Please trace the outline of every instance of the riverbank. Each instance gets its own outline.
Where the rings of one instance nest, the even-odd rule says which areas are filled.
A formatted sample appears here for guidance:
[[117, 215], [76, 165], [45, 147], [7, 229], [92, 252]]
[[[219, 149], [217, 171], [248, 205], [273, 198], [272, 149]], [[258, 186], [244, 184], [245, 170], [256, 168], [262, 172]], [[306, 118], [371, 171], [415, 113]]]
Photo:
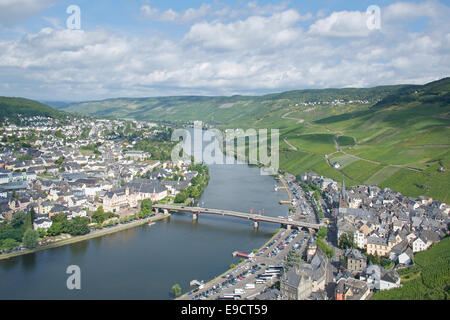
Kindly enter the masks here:
[[119, 225], [110, 229], [95, 231], [85, 235], [81, 236], [72, 237], [72, 238], [55, 243], [33, 249], [32, 250], [26, 249], [22, 251], [14, 252], [0, 255], [0, 261], [23, 255], [29, 254], [49, 249], [67, 245], [87, 240], [122, 231], [146, 224], [149, 222], [153, 222], [161, 220], [166, 218], [171, 215], [162, 213], [148, 218], [123, 225]]
[[[208, 281], [205, 285], [206, 286], [212, 282], [220, 280], [224, 275], [234, 271], [236, 269], [246, 262], [246, 260], [241, 261], [243, 262], [237, 264], [234, 268], [230, 269], [228, 269], [221, 274]], [[261, 246], [258, 250], [258, 252], [262, 250], [265, 247], [274, 239], [279, 236], [280, 232], [281, 234], [282, 229], [278, 229], [270, 239]], [[178, 297], [174, 299], [177, 300], [181, 300], [187, 297], [189, 292], [193, 291], [189, 289], [189, 291]]]

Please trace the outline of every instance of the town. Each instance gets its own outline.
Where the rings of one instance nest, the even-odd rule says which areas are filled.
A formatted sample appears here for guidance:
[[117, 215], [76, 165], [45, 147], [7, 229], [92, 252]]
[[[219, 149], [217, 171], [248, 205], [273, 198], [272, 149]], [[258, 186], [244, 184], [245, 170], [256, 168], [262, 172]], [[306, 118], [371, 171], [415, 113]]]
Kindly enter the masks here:
[[[157, 151], [163, 153], [159, 145], [170, 145], [170, 127], [158, 127], [154, 124], [81, 118], [64, 121], [40, 116], [30, 117], [20, 117], [20, 125], [10, 123], [6, 120], [0, 132], [0, 251], [9, 256], [24, 252], [69, 238], [146, 219], [154, 215], [150, 204], [160, 202], [186, 204], [199, 196], [208, 183], [208, 169], [201, 165], [190, 164], [190, 160], [174, 162], [161, 160], [152, 160], [152, 154], [135, 148], [140, 143], [153, 150], [153, 144], [158, 144]], [[34, 231], [34, 237], [23, 234], [28, 224]], [[164, 156], [158, 155], [162, 158], [168, 158], [168, 150]], [[35, 241], [21, 241], [30, 238]]]
[[413, 263], [415, 254], [426, 250], [448, 236], [448, 217], [450, 207], [446, 204], [427, 197], [409, 198], [387, 188], [382, 190], [376, 186], [358, 186], [346, 188], [343, 181], [341, 188], [337, 182], [309, 171], [297, 177], [289, 174], [285, 174], [288, 187], [280, 188], [288, 191], [291, 201], [289, 221], [299, 220], [320, 223], [326, 223], [329, 227], [322, 227], [318, 230], [303, 228], [298, 230], [282, 229], [262, 248], [242, 257], [247, 259], [221, 276], [207, 283], [193, 283], [197, 288], [182, 296], [181, 299], [210, 299], [233, 300], [240, 299], [263, 300], [364, 300], [369, 299], [377, 292], [402, 287], [400, 273]]
[[[170, 150], [174, 143], [170, 141], [171, 126], [135, 121], [94, 119], [86, 117], [74, 117], [63, 120], [34, 116], [20, 118], [19, 125], [5, 121], [0, 132], [0, 256], [8, 257], [29, 252], [88, 234], [102, 234], [102, 230], [110, 231], [125, 225], [129, 226], [152, 222], [154, 218], [167, 216], [168, 210], [161, 214], [152, 210], [152, 204], [175, 204], [188, 207], [201, 194], [210, 180], [207, 166], [192, 163], [191, 158], [175, 163], [169, 160]], [[277, 178], [285, 187], [275, 187], [278, 192], [287, 192], [290, 200], [279, 204], [289, 206], [289, 216], [283, 218], [287, 222], [265, 246], [248, 254], [238, 252], [233, 253], [243, 258], [238, 265], [231, 265], [230, 270], [207, 283], [196, 281], [192, 283], [193, 288], [178, 299], [333, 300], [362, 300], [371, 298], [376, 292], [401, 287], [399, 272], [412, 264], [417, 253], [428, 249], [448, 235], [448, 218], [450, 207], [446, 204], [428, 197], [411, 198], [389, 189], [362, 185], [349, 187], [310, 171], [296, 176], [281, 171]], [[292, 221], [300, 221], [321, 227], [317, 229], [310, 227], [287, 227]]]

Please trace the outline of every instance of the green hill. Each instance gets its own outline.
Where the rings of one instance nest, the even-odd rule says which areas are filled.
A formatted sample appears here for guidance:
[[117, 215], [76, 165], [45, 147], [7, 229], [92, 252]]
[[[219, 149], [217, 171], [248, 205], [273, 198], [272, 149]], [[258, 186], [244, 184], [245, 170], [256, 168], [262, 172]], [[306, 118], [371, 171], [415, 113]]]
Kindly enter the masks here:
[[376, 292], [372, 299], [375, 300], [448, 300], [450, 297], [450, 238], [447, 237], [438, 244], [425, 251], [417, 253], [415, 257], [415, 265], [399, 271], [402, 287], [389, 290]]
[[339, 89], [300, 90], [260, 96], [205, 97], [197, 96], [164, 97], [146, 98], [121, 98], [79, 103], [61, 108], [67, 111], [107, 117], [134, 119], [179, 121], [200, 120], [210, 123], [223, 124], [234, 123], [238, 122], [243, 124], [257, 118], [263, 118], [270, 114], [274, 108], [288, 108], [290, 104], [314, 101], [332, 101], [338, 99], [349, 100], [365, 100], [376, 101], [394, 92], [404, 86], [386, 86], [366, 89], [353, 88]]
[[18, 115], [20, 114], [27, 117], [36, 116], [42, 116], [49, 117], [57, 119], [61, 119], [65, 118], [69, 113], [57, 110], [45, 104], [36, 101], [23, 98], [9, 97], [0, 97], [0, 123], [7, 117], [12, 123], [17, 123], [19, 119]]
[[[280, 145], [283, 149], [280, 156], [281, 168], [297, 174], [309, 169], [339, 181], [345, 180], [347, 185], [374, 184], [391, 188], [409, 196], [426, 195], [448, 203], [450, 199], [450, 178], [448, 173], [450, 166], [450, 104], [448, 99], [450, 90], [450, 77], [422, 86], [411, 86], [400, 88], [397, 92], [386, 97], [372, 107], [362, 110], [355, 110], [338, 115], [325, 117], [300, 124], [289, 124], [282, 130], [282, 134], [290, 144], [296, 147], [297, 151], [292, 150], [283, 139]], [[273, 118], [273, 127], [287, 125]], [[304, 111], [290, 114], [301, 117], [307, 116]], [[322, 135], [321, 142], [311, 138], [318, 134]], [[335, 170], [331, 165], [337, 161], [341, 167]]]

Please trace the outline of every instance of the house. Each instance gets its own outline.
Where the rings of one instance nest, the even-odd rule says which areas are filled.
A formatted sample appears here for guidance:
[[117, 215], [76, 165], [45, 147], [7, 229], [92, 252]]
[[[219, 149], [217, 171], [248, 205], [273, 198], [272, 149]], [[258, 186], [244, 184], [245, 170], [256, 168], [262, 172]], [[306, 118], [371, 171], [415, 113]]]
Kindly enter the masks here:
[[414, 253], [426, 250], [431, 245], [431, 241], [428, 241], [425, 237], [424, 235], [421, 235], [413, 241], [412, 244], [413, 251]]
[[381, 276], [379, 284], [379, 290], [388, 290], [393, 288], [400, 287], [400, 277], [398, 273], [394, 270], [383, 270], [381, 274]]
[[357, 249], [349, 248], [351, 249], [347, 249], [344, 255], [345, 256], [345, 260], [346, 268], [351, 271], [355, 273], [360, 273], [364, 270], [366, 269], [367, 263], [367, 257], [358, 250]]
[[398, 256], [398, 263], [401, 265], [405, 265], [407, 266], [412, 264], [413, 257], [414, 257], [412, 249], [408, 247], [405, 251]]
[[125, 158], [129, 158], [135, 160], [143, 160], [146, 158], [150, 157], [150, 154], [142, 151], [134, 150], [129, 150], [125, 152]]
[[187, 181], [172, 181], [164, 180], [160, 182], [166, 187], [170, 194], [171, 195], [176, 195], [183, 190], [189, 187], [190, 183]]
[[354, 240], [356, 244], [360, 249], [364, 249], [366, 247], [367, 243], [367, 237], [373, 230], [372, 226], [370, 226], [367, 224], [363, 224], [359, 229], [355, 230], [354, 235]]
[[52, 220], [51, 220], [47, 218], [42, 218], [34, 220], [33, 225], [34, 230], [42, 229], [46, 230], [50, 228], [52, 224]]
[[341, 278], [337, 283], [335, 290], [335, 300], [364, 300], [370, 295], [370, 290], [366, 282], [359, 280], [351, 278]]
[[385, 256], [390, 253], [391, 248], [388, 244], [386, 240], [386, 239], [381, 238], [374, 236], [369, 236], [367, 239], [367, 253], [373, 255], [377, 254], [379, 257]]

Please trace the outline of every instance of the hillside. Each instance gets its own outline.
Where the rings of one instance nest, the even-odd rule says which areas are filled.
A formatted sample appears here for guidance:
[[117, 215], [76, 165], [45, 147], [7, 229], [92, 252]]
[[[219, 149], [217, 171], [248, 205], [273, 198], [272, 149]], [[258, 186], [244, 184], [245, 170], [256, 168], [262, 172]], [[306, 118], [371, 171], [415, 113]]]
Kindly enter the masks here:
[[16, 123], [19, 121], [18, 115], [20, 114], [27, 117], [36, 116], [41, 116], [53, 118], [58, 119], [62, 119], [69, 115], [65, 112], [53, 109], [53, 108], [45, 104], [36, 101], [23, 98], [9, 97], [0, 97], [0, 122], [2, 122], [5, 118], [9, 118], [11, 122]]
[[342, 99], [346, 101], [355, 100], [362, 100], [377, 101], [394, 92], [404, 86], [385, 86], [366, 89], [353, 88], [341, 89], [300, 90], [261, 96], [204, 97], [198, 96], [165, 97], [145, 98], [123, 98], [86, 102], [63, 106], [62, 110], [106, 117], [112, 117], [134, 119], [179, 121], [200, 120], [210, 123], [220, 124], [235, 123], [238, 119], [241, 124], [256, 118], [263, 118], [275, 108], [287, 108], [291, 104], [296, 104], [304, 102], [331, 101], [338, 99]]
[[[274, 115], [257, 124], [262, 127], [280, 128], [282, 136], [280, 162], [281, 168], [295, 174], [310, 170], [339, 181], [345, 180], [347, 185], [374, 184], [391, 188], [409, 196], [427, 195], [441, 201], [450, 202], [450, 178], [448, 172], [450, 168], [450, 105], [448, 100], [450, 77], [423, 86], [403, 87], [396, 93], [388, 96], [372, 107], [332, 116], [324, 116], [324, 112], [317, 118], [312, 118], [311, 114], [317, 112], [318, 107], [307, 111], [303, 108], [291, 111], [288, 121]], [[332, 165], [336, 162], [341, 166], [336, 169]], [[299, 118], [305, 121], [299, 123]]]
[[374, 300], [448, 300], [450, 297], [450, 271], [449, 267], [450, 261], [450, 238], [447, 237], [438, 244], [425, 251], [417, 253], [415, 257], [415, 265], [399, 271], [402, 287], [384, 291], [377, 292], [372, 298]]

